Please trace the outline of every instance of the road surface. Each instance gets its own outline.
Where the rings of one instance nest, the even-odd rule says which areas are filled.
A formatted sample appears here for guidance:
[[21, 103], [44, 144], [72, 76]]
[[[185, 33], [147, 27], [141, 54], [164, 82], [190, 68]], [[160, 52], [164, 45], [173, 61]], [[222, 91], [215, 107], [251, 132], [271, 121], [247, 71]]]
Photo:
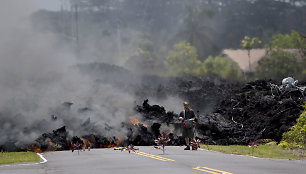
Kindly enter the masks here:
[[168, 173], [183, 174], [242, 174], [306, 174], [306, 161], [294, 160], [270, 159], [255, 158], [247, 156], [231, 155], [215, 152], [203, 150], [193, 151], [184, 151], [182, 147], [167, 147], [164, 155], [161, 150], [151, 147], [137, 147], [140, 149], [134, 153], [129, 153], [125, 151], [121, 152], [113, 149], [92, 149], [91, 151], [79, 152], [64, 151], [43, 153], [43, 155], [48, 161], [44, 163], [28, 163], [9, 165], [0, 165], [0, 174], [104, 174], [154, 174], [164, 174]]

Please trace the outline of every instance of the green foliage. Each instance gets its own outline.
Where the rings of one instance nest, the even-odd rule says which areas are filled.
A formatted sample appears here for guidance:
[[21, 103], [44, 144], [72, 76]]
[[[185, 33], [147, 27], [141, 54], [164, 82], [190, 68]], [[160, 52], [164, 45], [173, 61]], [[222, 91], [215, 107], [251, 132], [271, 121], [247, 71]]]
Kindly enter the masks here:
[[237, 80], [241, 78], [242, 74], [237, 63], [230, 59], [223, 57], [215, 57], [209, 56], [204, 62], [198, 61], [198, 56], [196, 48], [189, 43], [184, 41], [183, 41], [174, 45], [173, 49], [169, 53], [164, 63], [165, 67], [168, 71], [169, 76], [195, 75], [203, 76], [208, 75], [218, 75], [226, 79]]
[[240, 145], [231, 145], [227, 146], [219, 145], [208, 145], [206, 146], [202, 145], [201, 148], [210, 150], [215, 151], [217, 151], [225, 153], [241, 155], [247, 155], [259, 157], [264, 158], [273, 158], [292, 159], [306, 159], [305, 157], [302, 157], [298, 156], [290, 151], [281, 148], [276, 145], [276, 142], [270, 142], [270, 143], [258, 145], [259, 146], [252, 147]]
[[306, 149], [306, 105], [304, 105], [305, 110], [303, 112], [297, 120], [297, 124], [292, 127], [291, 127], [289, 131], [284, 133], [282, 139], [283, 140], [280, 144], [279, 146], [287, 148], [291, 148], [291, 149], [295, 148], [299, 148]]
[[[271, 78], [280, 79], [286, 76], [294, 76], [298, 79], [301, 80], [305, 80], [306, 78], [306, 69], [302, 67], [306, 67], [306, 57], [305, 59], [306, 51], [306, 38], [304, 37], [294, 30], [292, 30], [292, 32], [288, 34], [277, 34], [271, 37], [270, 42], [264, 46], [273, 50], [275, 51], [272, 54], [274, 62], [274, 64], [270, 60], [270, 64], [265, 67], [267, 70], [269, 66], [275, 70], [273, 74], [271, 76]], [[281, 51], [281, 49], [297, 49], [300, 51], [297, 51], [301, 56], [299, 60], [296, 59], [294, 54], [291, 54], [284, 51]], [[258, 73], [258, 77], [268, 77], [268, 74], [268, 73], [272, 72], [272, 69], [267, 73], [267, 75], [263, 76], [263, 71]], [[274, 53], [276, 52], [280, 52], [278, 54]], [[278, 56], [279, 58], [276, 57]], [[274, 78], [277, 77], [279, 78]]]
[[294, 30], [292, 30], [291, 34], [277, 34], [273, 36], [272, 37], [269, 42], [269, 43], [264, 46], [267, 48], [277, 48], [288, 49], [292, 49], [297, 48], [295, 49], [302, 48], [306, 48], [306, 39], [302, 38], [302, 37], [299, 33]]
[[303, 147], [298, 144], [294, 142], [288, 143], [289, 142], [282, 140], [284, 141], [282, 141], [277, 145], [280, 147], [286, 149], [300, 149]]
[[168, 75], [172, 76], [189, 75], [199, 75], [203, 74], [202, 66], [201, 68], [202, 63], [199, 59], [198, 61], [198, 56], [196, 48], [191, 45], [190, 43], [183, 41], [174, 45], [172, 50], [169, 51], [168, 55], [165, 60], [164, 63], [165, 66], [168, 71]]
[[251, 38], [247, 36], [245, 36], [243, 40], [241, 42], [241, 47], [244, 49], [250, 50], [254, 48], [256, 45], [261, 44], [261, 42], [257, 37]]
[[0, 164], [18, 163], [21, 162], [32, 162], [39, 161], [40, 159], [40, 158], [36, 153], [32, 152], [1, 152], [0, 155]]
[[241, 47], [244, 49], [248, 50], [249, 65], [249, 69], [250, 71], [252, 70], [251, 67], [251, 61], [250, 52], [256, 45], [261, 44], [261, 42], [257, 37], [251, 38], [247, 36], [245, 36], [243, 40], [241, 42]]
[[[237, 64], [232, 60], [220, 57], [209, 57], [202, 63], [198, 58], [197, 51], [195, 47], [190, 44], [186, 42], [180, 42], [173, 47], [164, 63], [168, 71], [170, 76], [191, 75], [212, 75], [210, 74], [218, 75], [226, 79], [236, 80], [241, 78], [242, 74]], [[259, 64], [256, 70], [256, 77], [261, 79], [264, 78], [272, 78], [270, 79], [280, 80], [288, 76], [292, 76], [298, 79], [303, 79], [303, 72], [305, 69], [302, 62], [299, 62], [294, 54], [279, 49], [277, 50], [272, 50], [262, 59], [257, 63]], [[246, 36], [241, 42], [241, 46], [249, 51], [256, 45], [262, 42], [257, 38], [251, 38]]]
[[256, 70], [256, 77], [260, 79], [266, 78], [270, 78], [276, 80], [281, 80], [285, 77], [291, 76], [294, 77], [299, 77], [299, 76], [301, 72], [302, 68], [298, 62], [297, 59], [294, 54], [281, 50], [272, 50], [272, 52], [267, 54], [267, 56], [266, 56], [259, 61]]
[[237, 80], [241, 78], [242, 76], [242, 74], [239, 67], [237, 63], [230, 59], [223, 57], [216, 57], [214, 58], [210, 56], [203, 62], [203, 68], [206, 75], [212, 75], [210, 74], [218, 75], [226, 79]]

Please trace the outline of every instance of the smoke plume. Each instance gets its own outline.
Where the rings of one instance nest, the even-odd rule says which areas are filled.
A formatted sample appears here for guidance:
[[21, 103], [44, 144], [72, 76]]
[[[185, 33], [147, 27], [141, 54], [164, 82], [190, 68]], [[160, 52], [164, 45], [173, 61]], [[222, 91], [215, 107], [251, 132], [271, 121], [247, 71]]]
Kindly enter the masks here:
[[29, 16], [36, 10], [34, 5], [31, 1], [23, 2], [15, 0], [5, 0], [1, 2], [0, 11], [0, 19], [1, 23], [0, 36], [0, 89], [1, 93], [0, 104], [0, 145], [11, 141], [16, 145], [30, 143], [43, 133], [51, 131], [65, 125], [69, 132], [73, 135], [81, 136], [90, 133], [96, 133], [106, 136], [121, 136], [125, 134], [125, 130], [121, 127], [121, 123], [127, 121], [129, 116], [133, 115], [134, 96], [108, 84], [98, 83], [94, 79], [81, 73], [77, 67], [78, 62], [71, 46], [62, 44], [55, 34], [48, 32], [38, 32], [34, 30]]

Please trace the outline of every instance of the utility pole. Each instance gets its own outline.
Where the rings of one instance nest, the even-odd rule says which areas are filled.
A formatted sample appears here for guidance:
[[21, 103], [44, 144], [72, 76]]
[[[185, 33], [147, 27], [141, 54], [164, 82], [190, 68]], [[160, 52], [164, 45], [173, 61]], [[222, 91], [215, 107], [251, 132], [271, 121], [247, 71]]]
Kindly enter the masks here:
[[122, 59], [122, 55], [121, 52], [122, 54], [121, 42], [121, 38], [120, 23], [118, 19], [117, 24], [117, 35], [118, 49], [118, 55], [119, 59]]
[[75, 4], [75, 33], [77, 49], [79, 48], [79, 23], [78, 8], [78, 4]]
[[75, 23], [74, 21], [75, 25], [74, 27], [75, 31], [74, 30], [75, 34], [75, 39], [76, 49], [75, 47], [76, 51], [75, 49], [76, 57], [78, 57], [79, 59], [81, 51], [80, 48], [79, 33], [79, 7], [78, 3], [76, 3], [73, 5], [74, 13], [74, 17]]

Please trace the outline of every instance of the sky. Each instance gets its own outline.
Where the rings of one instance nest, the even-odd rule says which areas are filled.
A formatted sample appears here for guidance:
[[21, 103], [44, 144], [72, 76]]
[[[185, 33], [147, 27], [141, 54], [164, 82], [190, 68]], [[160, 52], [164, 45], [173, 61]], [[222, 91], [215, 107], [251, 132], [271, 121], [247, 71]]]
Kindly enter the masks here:
[[43, 9], [55, 11], [60, 10], [61, 5], [61, 1], [64, 1], [62, 0], [34, 0], [37, 5], [38, 8]]

